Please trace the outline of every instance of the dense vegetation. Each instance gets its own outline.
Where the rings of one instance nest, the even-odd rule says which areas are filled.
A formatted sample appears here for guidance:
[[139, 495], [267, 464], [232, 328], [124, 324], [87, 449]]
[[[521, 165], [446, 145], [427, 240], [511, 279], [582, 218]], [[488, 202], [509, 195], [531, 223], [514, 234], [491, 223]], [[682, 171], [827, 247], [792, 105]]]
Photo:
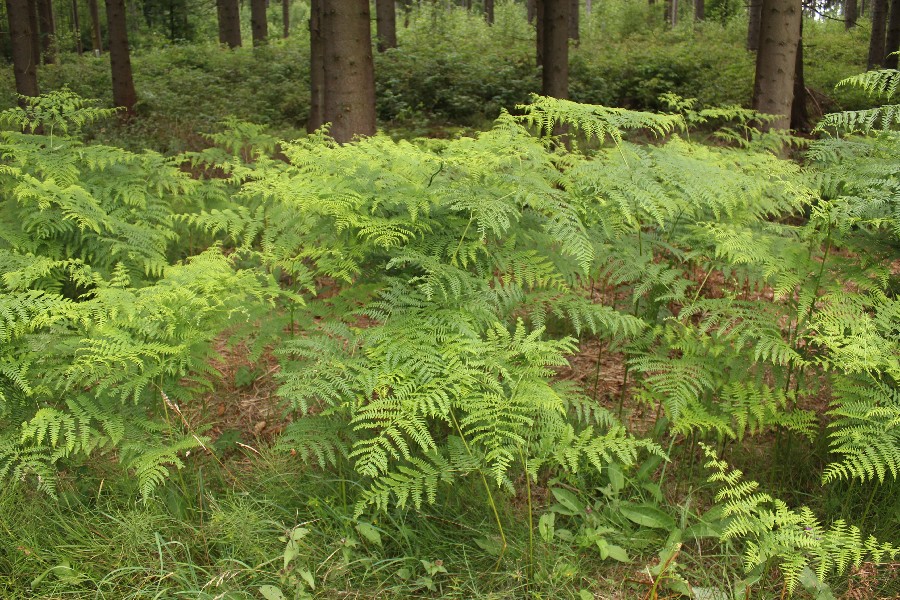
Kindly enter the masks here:
[[[341, 146], [322, 133], [298, 135], [307, 107], [302, 40], [231, 52], [210, 45], [174, 45], [134, 59], [142, 100], [136, 120], [118, 125], [114, 111], [84, 99], [106, 86], [103, 61], [71, 58], [41, 71], [50, 93], [0, 113], [0, 591], [6, 598], [303, 598], [318, 597], [599, 598], [896, 598], [900, 549], [900, 257], [899, 72], [875, 70], [830, 87], [863, 66], [860, 38], [824, 27], [807, 27], [808, 42], [834, 54], [807, 78], [838, 106], [806, 140], [757, 129], [766, 118], [742, 107], [753, 72], [736, 25], [707, 24], [645, 35], [598, 9], [573, 58], [572, 101], [528, 95], [537, 85], [521, 9], [501, 3], [493, 32], [460, 10], [439, 21], [418, 12], [399, 47], [379, 57], [379, 114], [391, 131]], [[210, 101], [189, 100], [201, 81]]]

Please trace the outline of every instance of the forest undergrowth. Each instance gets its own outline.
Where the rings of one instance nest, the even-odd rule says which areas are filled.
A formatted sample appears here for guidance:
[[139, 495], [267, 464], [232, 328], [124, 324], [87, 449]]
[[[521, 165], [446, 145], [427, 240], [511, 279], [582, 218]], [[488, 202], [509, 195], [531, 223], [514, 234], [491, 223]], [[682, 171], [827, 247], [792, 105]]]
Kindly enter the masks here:
[[[741, 107], [705, 108], [671, 94], [659, 99], [663, 112], [644, 112], [537, 97], [475, 136], [395, 141], [384, 134], [339, 146], [322, 133], [282, 142], [258, 125], [230, 119], [202, 150], [169, 157], [82, 141], [82, 131], [113, 118], [113, 113], [64, 90], [0, 113], [0, 204], [0, 594], [8, 598], [288, 598], [337, 597], [580, 598], [896, 598], [900, 518], [900, 348], [898, 72], [874, 71], [846, 81], [886, 103], [878, 108], [828, 115], [813, 142], [757, 129], [763, 117]], [[803, 164], [781, 157], [793, 145]]]

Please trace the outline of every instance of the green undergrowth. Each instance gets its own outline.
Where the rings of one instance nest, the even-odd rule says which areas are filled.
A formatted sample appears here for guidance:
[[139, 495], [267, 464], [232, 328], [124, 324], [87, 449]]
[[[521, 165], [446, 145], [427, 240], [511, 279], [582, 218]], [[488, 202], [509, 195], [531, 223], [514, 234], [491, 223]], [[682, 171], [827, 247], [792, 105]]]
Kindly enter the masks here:
[[[172, 157], [83, 141], [86, 128], [102, 128], [114, 115], [64, 90], [2, 113], [0, 140], [0, 480], [0, 582], [7, 597], [212, 598], [408, 597], [657, 598], [834, 597], [895, 595], [899, 527], [895, 495], [900, 466], [900, 302], [897, 298], [897, 71], [877, 71], [846, 81], [882, 106], [828, 116], [813, 143], [753, 127], [764, 117], [739, 107], [709, 108], [671, 94], [660, 99], [667, 112], [642, 112], [535, 96], [473, 137], [396, 141], [383, 134], [341, 146], [322, 133], [282, 142], [263, 127], [231, 118], [204, 138], [209, 148]], [[592, 363], [564, 377], [585, 346], [598, 349]], [[803, 153], [803, 165], [781, 158], [786, 144]]]

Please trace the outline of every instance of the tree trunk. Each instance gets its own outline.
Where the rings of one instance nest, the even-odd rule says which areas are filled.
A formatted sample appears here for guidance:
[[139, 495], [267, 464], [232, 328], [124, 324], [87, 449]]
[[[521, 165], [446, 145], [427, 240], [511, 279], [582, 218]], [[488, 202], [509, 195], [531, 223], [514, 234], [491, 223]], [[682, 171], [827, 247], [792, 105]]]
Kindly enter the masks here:
[[83, 49], [81, 37], [80, 22], [78, 6], [78, 0], [72, 0], [72, 18], [73, 32], [75, 44], [75, 50], [78, 55], [83, 54]]
[[760, 28], [761, 33], [757, 55], [753, 102], [753, 108], [763, 113], [774, 115], [778, 117], [773, 123], [763, 124], [763, 128], [787, 129], [790, 124], [791, 109], [794, 93], [794, 84], [798, 44], [800, 37], [801, 18], [802, 10], [800, 0], [763, 0]]
[[677, 24], [678, 14], [678, 0], [666, 0], [665, 5], [665, 21], [667, 25], [674, 28]]
[[218, 21], [219, 39], [220, 44], [226, 44], [231, 48], [241, 47], [240, 10], [238, 0], [216, 0]]
[[[92, 27], [92, 49], [95, 55], [98, 56], [102, 53], [103, 49], [102, 43], [101, 24], [99, 13], [99, 8], [97, 0], [88, 0], [89, 9]], [[77, 2], [77, 0], [73, 0], [73, 2]]]
[[307, 123], [307, 133], [313, 133], [325, 124], [324, 109], [325, 76], [324, 65], [324, 40], [322, 34], [322, 0], [310, 0], [310, 16], [309, 21], [310, 43], [310, 114]]
[[488, 25], [493, 25], [494, 21], [494, 0], [484, 0], [484, 14], [485, 20]]
[[543, 0], [543, 9], [542, 20], [544, 24], [543, 49], [542, 94], [548, 96], [564, 99], [568, 98], [568, 60], [569, 26], [571, 2], [567, 0]]
[[533, 23], [535, 20], [537, 15], [539, 14], [538, 7], [539, 0], [526, 0], [526, 11], [527, 19], [529, 23]]
[[580, 5], [579, 0], [570, 0], [569, 15], [568, 35], [570, 39], [578, 41], [580, 40], [580, 24], [579, 17]]
[[130, 118], [133, 114], [133, 110], [137, 99], [134, 86], [128, 41], [125, 0], [105, 0], [112, 79], [113, 102], [115, 106], [126, 108], [125, 117]]
[[250, 0], [251, 10], [251, 24], [252, 42], [253, 46], [259, 46], [267, 43], [268, 35], [267, 10], [266, 9], [267, 0]]
[[37, 0], [37, 4], [39, 21], [41, 45], [43, 64], [52, 64], [56, 62], [56, 39], [55, 22], [52, 3], [51, 0]]
[[32, 50], [32, 35], [29, 15], [30, 5], [28, 0], [6, 0], [6, 8], [10, 35], [14, 74], [17, 94], [24, 96], [38, 96], [39, 92], [37, 80], [36, 65]]
[[585, 0], [585, 14], [590, 15], [592, 11], [592, 0]]
[[844, 12], [845, 28], [848, 30], [856, 26], [858, 17], [858, 7], [857, 0], [845, 0], [844, 7]]
[[533, 4], [535, 13], [534, 17], [536, 32], [536, 66], [541, 67], [544, 62], [545, 27], [544, 16], [544, 3], [551, 0], [530, 0]]
[[694, 17], [695, 21], [705, 21], [705, 0], [694, 0]]
[[37, 4], [37, 0], [28, 0], [28, 12], [29, 28], [31, 39], [30, 45], [32, 56], [32, 60], [36, 66], [41, 63], [41, 56], [40, 35], [38, 21]]
[[397, 47], [396, 18], [396, 9], [395, 0], [376, 0], [376, 25], [377, 47], [379, 52], [383, 52], [388, 49]]
[[890, 69], [898, 69], [898, 57], [896, 53], [900, 47], [900, 0], [892, 0], [886, 38], [886, 45], [885, 52], [884, 67]]
[[749, 9], [749, 21], [748, 26], [747, 49], [750, 51], [757, 51], [759, 47], [760, 37], [760, 29], [763, 0], [750, 0]]
[[790, 126], [792, 130], [805, 132], [809, 130], [809, 117], [807, 105], [807, 95], [805, 83], [803, 56], [803, 24], [801, 18], [800, 31], [800, 38], [797, 44], [797, 52], [795, 62], [794, 93], [791, 108], [791, 113]]
[[872, 25], [867, 66], [869, 70], [877, 68], [884, 65], [886, 28], [887, 20], [887, 0], [873, 0], [872, 17]]
[[371, 35], [369, 0], [322, 0], [322, 34], [324, 39], [325, 93], [324, 115], [326, 121], [332, 124], [330, 132], [333, 138], [340, 143], [350, 142], [357, 135], [367, 136], [375, 134], [375, 87]]
[[290, 0], [282, 0], [282, 29], [283, 27], [282, 35], [285, 39], [289, 37], [290, 29]]

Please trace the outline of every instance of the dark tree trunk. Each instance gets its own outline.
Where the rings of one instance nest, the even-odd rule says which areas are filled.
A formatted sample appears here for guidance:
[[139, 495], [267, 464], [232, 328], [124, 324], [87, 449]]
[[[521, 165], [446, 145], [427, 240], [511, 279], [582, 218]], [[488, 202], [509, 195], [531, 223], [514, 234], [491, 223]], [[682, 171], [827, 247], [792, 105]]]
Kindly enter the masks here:
[[764, 128], [787, 129], [790, 124], [791, 109], [794, 93], [794, 82], [802, 12], [800, 0], [764, 0], [762, 10], [754, 87], [753, 108], [763, 113], [774, 115], [778, 117], [774, 122], [764, 125]]
[[217, 0], [217, 9], [219, 40], [220, 44], [226, 44], [231, 48], [241, 47], [240, 10], [238, 0]]
[[250, 0], [251, 10], [251, 29], [253, 46], [258, 46], [267, 43], [268, 33], [267, 10], [266, 11], [267, 0]]
[[484, 14], [485, 20], [488, 25], [493, 25], [494, 21], [494, 0], [484, 0]]
[[757, 51], [759, 47], [760, 37], [760, 29], [763, 0], [750, 0], [749, 9], [749, 15], [747, 45], [748, 51]]
[[797, 44], [797, 51], [795, 63], [794, 93], [791, 108], [791, 113], [790, 126], [792, 130], [805, 132], [809, 130], [809, 117], [807, 105], [807, 101], [808, 97], [805, 85], [803, 47], [803, 26], [801, 18], [800, 31], [800, 38]]
[[697, 21], [701, 21], [705, 20], [705, 0], [694, 0], [694, 19]]
[[41, 63], [41, 58], [40, 35], [38, 21], [38, 17], [37, 0], [28, 0], [28, 11], [29, 29], [31, 37], [31, 46], [32, 60], [36, 66]]
[[383, 52], [388, 49], [397, 47], [396, 18], [396, 9], [395, 0], [376, 0], [376, 24], [377, 46], [379, 52]]
[[884, 67], [890, 69], [898, 69], [898, 57], [896, 53], [900, 47], [900, 0], [892, 0], [890, 10], [886, 39]]
[[324, 116], [326, 121], [332, 124], [330, 133], [334, 139], [340, 143], [350, 142], [356, 135], [366, 136], [375, 134], [375, 87], [371, 35], [369, 0], [322, 0], [322, 32], [324, 40], [325, 100]]
[[56, 39], [55, 22], [53, 10], [53, 6], [51, 0], [37, 0], [42, 56], [44, 64], [51, 64], [56, 62]]
[[137, 99], [133, 79], [128, 41], [125, 0], [105, 0], [112, 79], [113, 102], [115, 106], [126, 108], [125, 117], [129, 118], [132, 114]]
[[570, 39], [578, 41], [580, 40], [580, 25], [579, 16], [580, 7], [579, 0], [570, 0], [569, 15], [569, 26], [568, 35]]
[[75, 47], [76, 53], [80, 55], [83, 53], [83, 49], [81, 37], [80, 22], [78, 6], [78, 0], [72, 0], [72, 17], [73, 33], [75, 41]]
[[885, 49], [885, 43], [887, 19], [887, 0], [873, 0], [872, 17], [872, 25], [867, 65], [868, 69], [874, 69], [884, 65]]
[[526, 9], [527, 19], [529, 23], [533, 23], [539, 13], [538, 6], [539, 0], [526, 0]]
[[310, 16], [309, 21], [310, 43], [310, 114], [307, 123], [307, 133], [313, 133], [325, 124], [324, 111], [325, 77], [324, 64], [324, 40], [322, 34], [322, 0], [310, 0]]
[[95, 55], [99, 56], [103, 52], [101, 27], [101, 23], [99, 13], [99, 8], [97, 0], [89, 0], [88, 2], [92, 28], [92, 49]]
[[282, 34], [283, 38], [288, 38], [290, 31], [290, 0], [282, 0]]
[[544, 62], [545, 27], [544, 16], [544, 2], [553, 0], [531, 0], [533, 4], [535, 13], [534, 17], [536, 32], [536, 66], [541, 67]]
[[564, 99], [568, 98], [568, 55], [570, 10], [571, 4], [569, 0], [543, 0], [543, 9], [542, 20], [544, 24], [543, 48], [542, 94], [548, 96]]
[[28, 0], [6, 0], [6, 8], [10, 35], [16, 91], [21, 96], [38, 96], [39, 92], [37, 80], [36, 65], [32, 50], [32, 44], [33, 40], [29, 15], [30, 6]]
[[857, 0], [845, 0], [844, 7], [844, 12], [845, 28], [848, 30], [856, 26], [858, 17], [858, 7]]

